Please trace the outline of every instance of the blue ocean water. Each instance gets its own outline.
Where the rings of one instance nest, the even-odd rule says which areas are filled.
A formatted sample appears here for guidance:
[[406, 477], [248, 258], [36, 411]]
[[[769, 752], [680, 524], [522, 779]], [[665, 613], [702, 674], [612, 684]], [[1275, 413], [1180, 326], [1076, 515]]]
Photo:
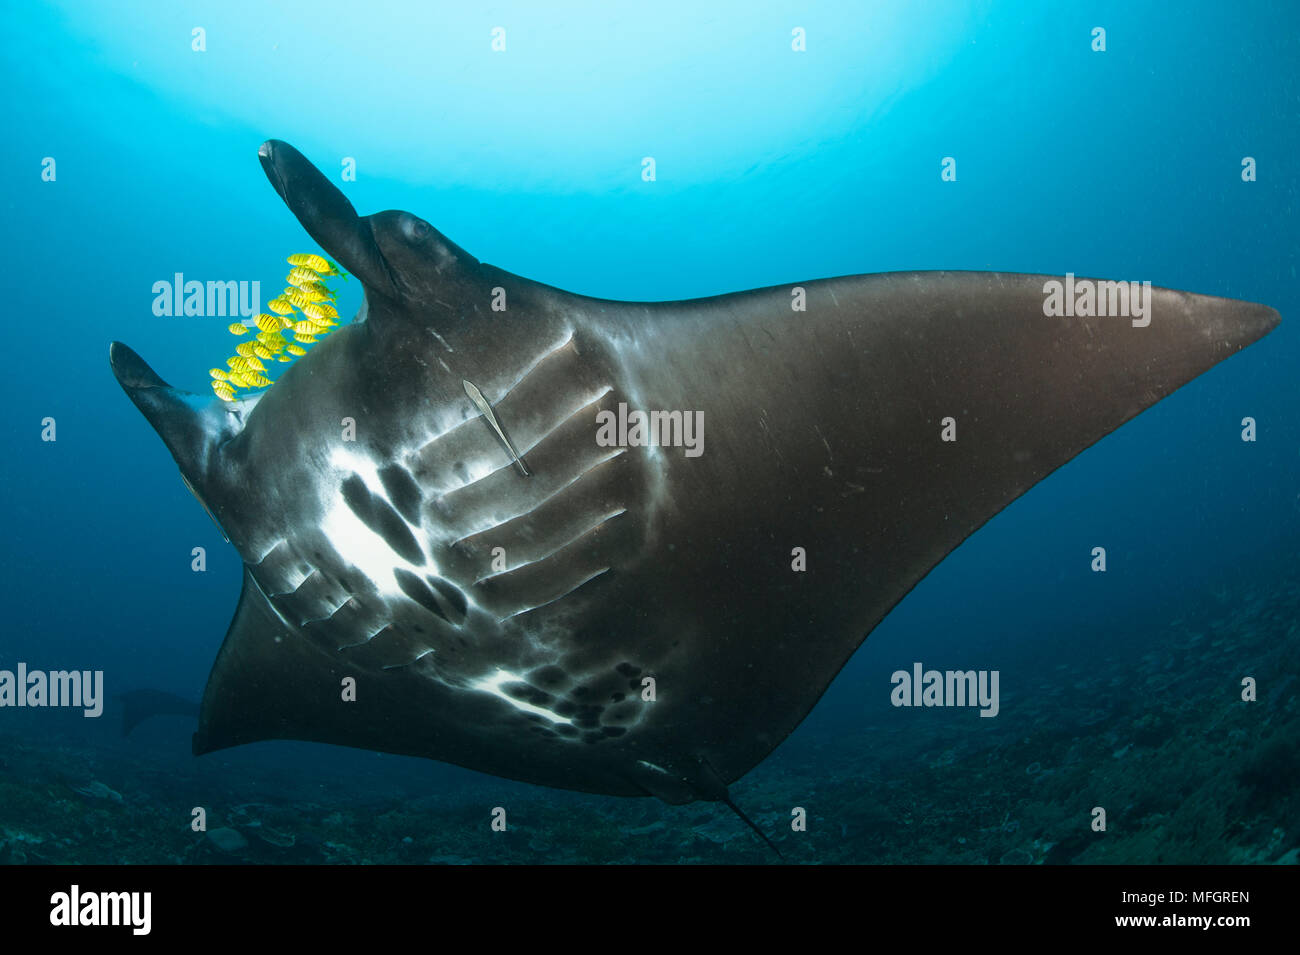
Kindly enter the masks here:
[[[0, 666], [103, 669], [110, 692], [153, 686], [198, 699], [238, 597], [241, 562], [179, 480], [172, 459], [109, 373], [108, 341], [128, 342], [171, 384], [205, 394], [208, 370], [231, 350], [225, 320], [154, 315], [156, 281], [256, 280], [273, 295], [286, 253], [315, 249], [265, 181], [256, 147], [270, 137], [292, 142], [338, 183], [360, 212], [411, 209], [484, 262], [578, 293], [618, 299], [673, 300], [829, 276], [891, 270], [960, 269], [1106, 276], [1270, 304], [1284, 317], [1277, 331], [1142, 414], [1011, 505], [933, 571], [873, 634], [781, 751], [755, 804], [780, 807], [838, 783], [871, 789], [847, 755], [916, 751], [908, 772], [960, 759], [986, 729], [971, 713], [896, 711], [888, 705], [889, 673], [920, 659], [1060, 684], [1032, 704], [1039, 725], [1087, 697], [1105, 711], [1095, 680], [1154, 667], [1234, 695], [1251, 647], [1295, 647], [1294, 617], [1269, 622], [1270, 607], [1295, 608], [1295, 556], [1300, 537], [1300, 295], [1297, 291], [1300, 13], [1290, 5], [953, 3], [661, 3], [615, 11], [602, 3], [472, 5], [161, 3], [8, 5], [0, 15], [5, 121], [5, 287], [11, 331], [3, 423], [5, 627], [0, 635]], [[425, 762], [293, 742], [264, 743], [193, 760], [184, 720], [149, 724], [122, 741], [115, 720], [0, 709], [7, 771], [69, 793], [94, 778], [163, 817], [174, 807], [122, 766], [174, 769], [190, 789], [172, 799], [182, 828], [208, 786], [244, 787], [309, 831], [321, 805], [357, 813], [380, 793], [420, 793], [457, 809], [511, 798], [548, 800], [550, 827], [526, 861], [625, 858], [591, 841], [573, 858], [560, 819], [576, 805], [610, 805]], [[836, 837], [809, 859], [872, 861], [892, 855], [856, 833], [897, 824], [822, 803], [823, 827]], [[62, 825], [14, 802], [0, 808], [4, 832], [42, 833], [38, 861], [100, 860], [88, 842], [54, 850]], [[1297, 723], [1293, 686], [1259, 703], [1233, 759]], [[121, 847], [152, 844], [147, 824], [109, 801], [102, 824], [113, 829], [116, 857], [171, 861]], [[610, 830], [701, 827], [700, 815], [636, 804]], [[724, 858], [751, 837], [737, 826], [738, 839], [645, 848], [644, 858]], [[1256, 813], [1287, 834], [1249, 858], [1278, 858], [1297, 845], [1293, 800]], [[406, 819], [420, 857], [499, 861], [498, 849], [435, 846]], [[1220, 658], [1170, 632], [1233, 636]], [[1009, 847], [1037, 861], [1067, 838], [1044, 823], [1038, 850]], [[1109, 572], [1091, 573], [1087, 553], [1103, 542]], [[77, 767], [69, 782], [41, 775], [61, 760]], [[1244, 861], [1206, 840], [1204, 861]], [[339, 311], [351, 316], [361, 299], [345, 284]], [[207, 572], [191, 571], [192, 547], [207, 548]], [[1245, 416], [1259, 423], [1255, 443], [1240, 440]], [[943, 157], [956, 158], [957, 181], [940, 179]], [[57, 442], [41, 441], [44, 418], [57, 421]], [[641, 178], [644, 156], [656, 158], [656, 181]], [[1242, 181], [1242, 158], [1255, 159], [1257, 179]], [[355, 161], [356, 181], [339, 179], [346, 156]], [[1093, 28], [1106, 29], [1106, 51], [1093, 50]], [[793, 29], [804, 28], [806, 51], [791, 50]], [[1122, 861], [1156, 861], [1140, 847]]]

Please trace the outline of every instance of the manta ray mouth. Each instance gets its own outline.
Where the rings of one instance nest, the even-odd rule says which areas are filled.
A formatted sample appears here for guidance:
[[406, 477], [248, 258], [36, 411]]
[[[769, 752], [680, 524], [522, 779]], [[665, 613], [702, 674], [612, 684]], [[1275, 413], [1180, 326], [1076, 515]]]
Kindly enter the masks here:
[[368, 289], [390, 297], [399, 296], [399, 287], [374, 237], [370, 217], [360, 218], [347, 197], [293, 146], [278, 140], [267, 140], [258, 148], [258, 156], [264, 172], [278, 195], [308, 233], [326, 253], [337, 260], [346, 270], [359, 277]]

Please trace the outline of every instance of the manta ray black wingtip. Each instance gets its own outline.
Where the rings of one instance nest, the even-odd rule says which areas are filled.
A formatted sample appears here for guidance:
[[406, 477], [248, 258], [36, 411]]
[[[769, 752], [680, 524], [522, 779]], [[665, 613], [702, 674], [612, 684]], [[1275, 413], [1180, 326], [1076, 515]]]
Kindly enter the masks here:
[[[1244, 349], [1270, 334], [1282, 321], [1277, 309], [1259, 303], [1157, 288], [1156, 293], [1169, 305], [1171, 314], [1183, 316], [1175, 324], [1182, 329], [1178, 347], [1188, 355], [1197, 356], [1196, 373], [1202, 372], [1231, 354]], [[1158, 314], [1152, 323], [1162, 320]]]
[[1252, 344], [1272, 332], [1281, 323], [1281, 316], [1277, 310], [1269, 306], [1252, 302], [1218, 299], [1214, 301], [1227, 302], [1235, 325], [1240, 329], [1240, 348]]
[[1280, 313], [1275, 309], [1271, 307], [1263, 305], [1257, 305], [1257, 318], [1263, 329], [1256, 339], [1263, 338], [1279, 326], [1282, 320]]

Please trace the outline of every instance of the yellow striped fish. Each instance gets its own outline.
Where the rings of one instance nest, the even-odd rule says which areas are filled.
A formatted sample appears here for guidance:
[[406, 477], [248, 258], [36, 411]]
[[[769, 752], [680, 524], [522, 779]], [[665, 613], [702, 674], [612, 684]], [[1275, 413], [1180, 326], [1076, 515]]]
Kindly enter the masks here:
[[300, 266], [295, 268], [287, 275], [287, 280], [291, 285], [300, 287], [307, 283], [315, 283], [321, 279], [321, 275], [316, 271], [308, 267]]
[[299, 287], [302, 291], [320, 296], [318, 301], [333, 300], [336, 294], [322, 281], [301, 284]]
[[333, 277], [342, 277], [345, 281], [349, 278], [349, 274], [340, 269], [336, 263], [321, 256], [313, 254], [296, 254], [288, 257], [287, 261], [292, 265], [310, 268], [322, 276]]
[[308, 268], [319, 274], [324, 274], [329, 272], [331, 268], [331, 263], [323, 257], [315, 254], [295, 254], [287, 257], [287, 262], [292, 265]]
[[312, 303], [312, 299], [307, 294], [296, 288], [285, 288], [282, 298], [299, 308]]
[[314, 303], [310, 303], [301, 307], [302, 313], [310, 319], [316, 320], [319, 324], [319, 320], [327, 318], [327, 316], [321, 305]]
[[[231, 334], [240, 337], [256, 330], [253, 339], [236, 344], [236, 354], [226, 360], [229, 372], [219, 367], [210, 370], [212, 389], [222, 400], [233, 401], [237, 388], [262, 388], [273, 383], [264, 373], [268, 369], [263, 362], [291, 363], [294, 358], [304, 356], [307, 350], [300, 346], [315, 343], [339, 325], [335, 291], [324, 281], [328, 277], [350, 278], [337, 264], [321, 255], [303, 252], [286, 257], [292, 268], [286, 279], [289, 284], [282, 294], [267, 302], [268, 312], [255, 315], [250, 322], [234, 322], [227, 327]], [[294, 344], [286, 339], [291, 334]]]

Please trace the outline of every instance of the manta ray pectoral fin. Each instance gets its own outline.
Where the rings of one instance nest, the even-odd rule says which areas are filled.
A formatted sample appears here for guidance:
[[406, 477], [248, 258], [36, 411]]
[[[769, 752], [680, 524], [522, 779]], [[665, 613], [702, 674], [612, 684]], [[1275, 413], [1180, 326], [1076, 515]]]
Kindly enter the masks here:
[[[247, 570], [239, 604], [205, 687], [192, 749], [196, 756], [247, 743], [279, 739], [310, 741], [455, 762], [501, 776], [523, 773], [543, 784], [630, 796], [642, 794], [631, 782], [602, 771], [579, 787], [573, 787], [573, 767], [548, 750], [530, 752], [515, 745], [493, 746], [491, 729], [502, 717], [500, 697], [471, 688], [455, 687], [430, 677], [428, 666], [439, 654], [429, 651], [412, 655], [407, 661], [376, 667], [376, 655], [364, 652], [370, 639], [392, 645], [402, 627], [389, 625], [368, 637], [356, 628], [356, 618], [314, 621], [305, 625], [289, 626], [276, 609], [285, 603], [282, 597], [269, 598]], [[340, 641], [361, 636], [361, 644], [340, 647]], [[513, 729], [506, 738], [517, 743]]]
[[[340, 693], [341, 682], [349, 673], [342, 660], [329, 661], [316, 647], [296, 636], [292, 636], [261, 590], [246, 571], [239, 604], [207, 683], [199, 712], [199, 726], [193, 740], [193, 753], [198, 755], [249, 742], [281, 738], [312, 739], [315, 733], [336, 733], [345, 721]], [[360, 703], [354, 705], [365, 708], [364, 694]]]
[[[1049, 315], [1046, 296], [1054, 277], [1003, 273], [923, 272], [853, 276], [806, 283], [808, 309], [792, 322], [788, 287], [739, 293], [716, 300], [658, 305], [651, 324], [629, 306], [610, 325], [636, 327], [635, 346], [620, 354], [645, 408], [698, 408], [711, 436], [698, 459], [677, 451], [660, 457], [681, 516], [663, 511], [646, 564], [678, 582], [673, 602], [641, 596], [648, 573], [610, 599], [621, 606], [608, 629], [655, 609], [664, 623], [637, 634], [637, 661], [688, 653], [673, 681], [678, 699], [703, 701], [658, 750], [672, 775], [642, 783], [657, 795], [670, 788], [682, 765], [668, 760], [683, 744], [706, 757], [723, 782], [732, 783], [754, 767], [799, 724], [865, 637], [928, 572], [988, 520], [1058, 468], [1178, 387], [1267, 334], [1280, 318], [1267, 306], [1153, 287], [1143, 297], [1145, 315]], [[788, 558], [816, 552], [821, 561], [795, 567]], [[707, 638], [684, 636], [699, 624]]]
[[259, 149], [259, 159], [269, 180], [289, 209], [313, 238], [348, 271], [359, 277], [368, 288], [392, 297], [398, 290], [373, 234], [368, 220], [360, 217], [344, 194], [290, 144], [277, 140], [267, 140]]

